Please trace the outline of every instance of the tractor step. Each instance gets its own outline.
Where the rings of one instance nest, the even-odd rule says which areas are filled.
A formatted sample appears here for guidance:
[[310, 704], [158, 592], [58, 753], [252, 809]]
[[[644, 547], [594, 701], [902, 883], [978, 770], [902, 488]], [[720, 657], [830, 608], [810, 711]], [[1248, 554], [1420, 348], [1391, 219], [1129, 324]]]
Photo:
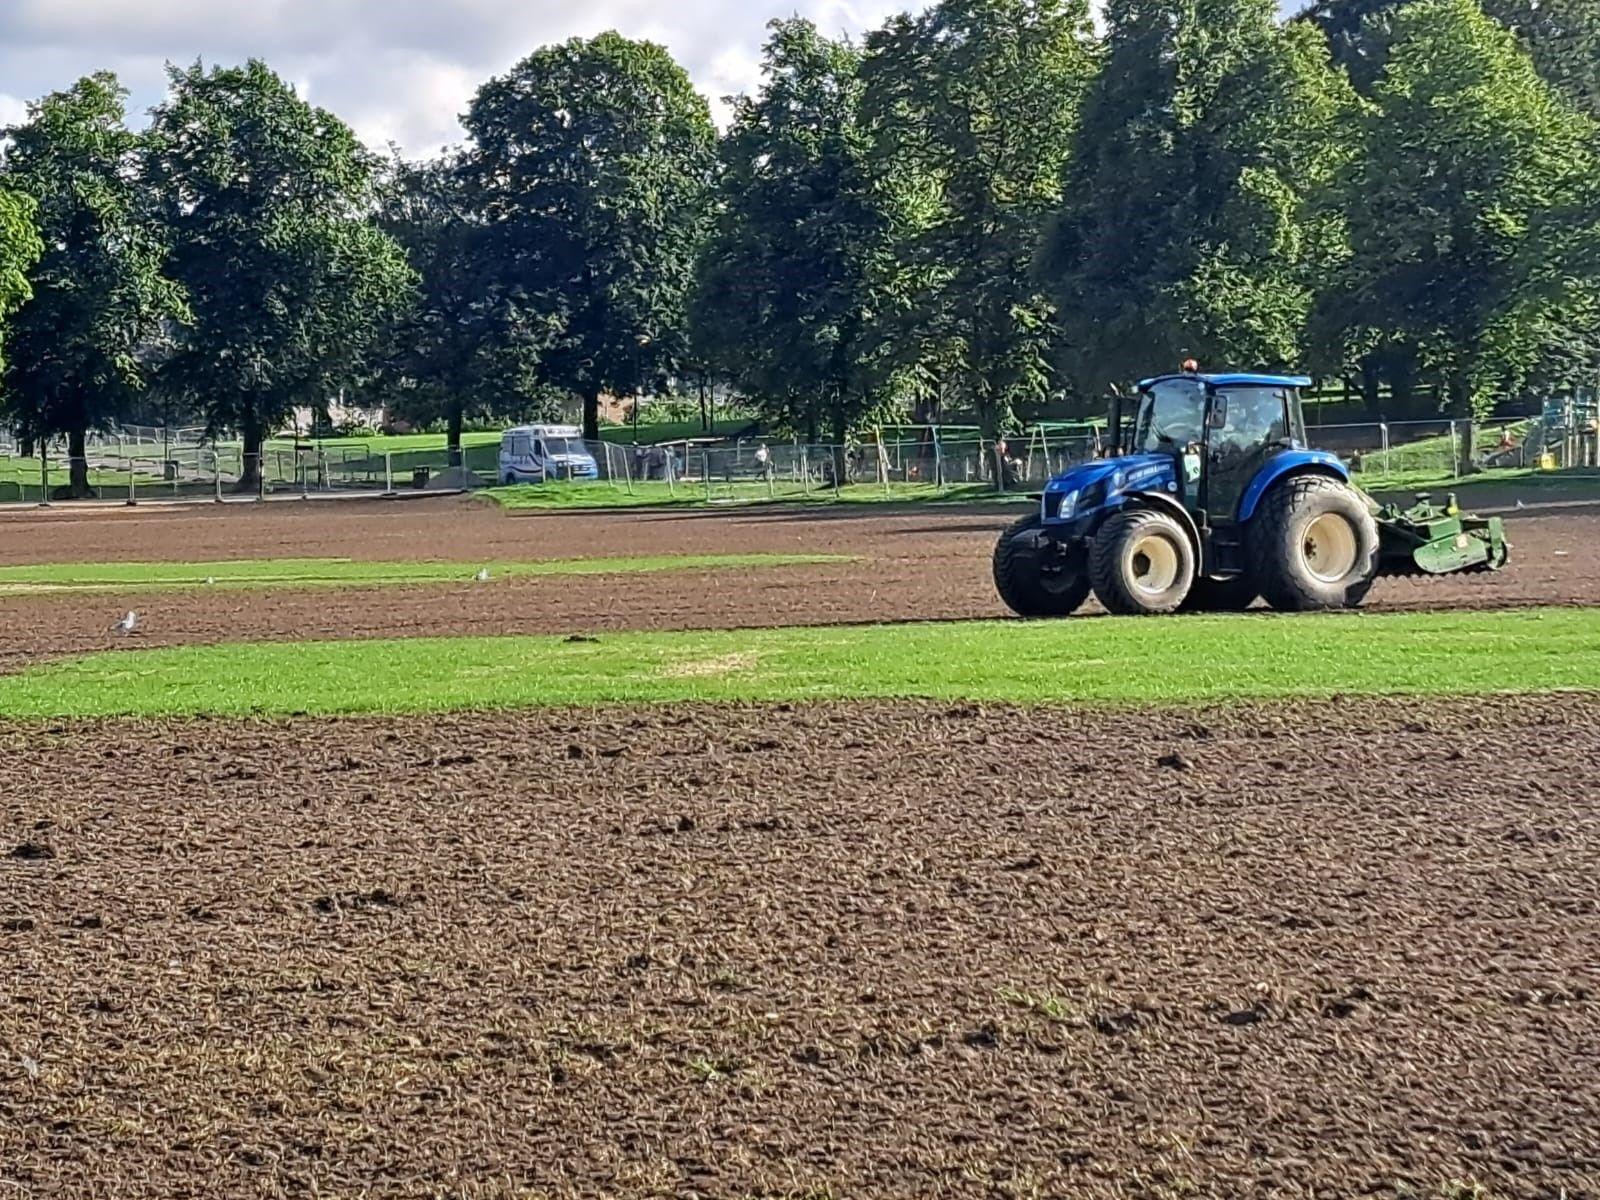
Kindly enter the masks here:
[[1473, 571], [1498, 571], [1508, 563], [1510, 548], [1501, 518], [1482, 518], [1462, 512], [1453, 492], [1442, 507], [1434, 504], [1428, 494], [1420, 494], [1412, 508], [1403, 509], [1397, 505], [1383, 506], [1376, 514], [1380, 535], [1380, 573], [1387, 575], [1444, 575]]

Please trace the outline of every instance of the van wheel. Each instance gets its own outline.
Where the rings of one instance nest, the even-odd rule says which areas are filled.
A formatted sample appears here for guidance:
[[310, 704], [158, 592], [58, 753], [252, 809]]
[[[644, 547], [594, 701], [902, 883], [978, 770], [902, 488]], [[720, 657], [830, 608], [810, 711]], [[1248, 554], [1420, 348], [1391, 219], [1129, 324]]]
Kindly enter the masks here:
[[515, 486], [516, 482], [514, 475], [508, 473], [505, 477], [504, 482], [505, 486]]

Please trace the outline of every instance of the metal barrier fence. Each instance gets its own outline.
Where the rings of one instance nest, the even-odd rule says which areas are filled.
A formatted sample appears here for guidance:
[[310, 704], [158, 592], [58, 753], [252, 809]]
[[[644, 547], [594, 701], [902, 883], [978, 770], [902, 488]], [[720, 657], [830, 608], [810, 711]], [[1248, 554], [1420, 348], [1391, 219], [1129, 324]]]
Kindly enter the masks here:
[[[193, 431], [167, 431], [163, 439], [127, 430], [90, 439], [83, 463], [90, 498], [136, 503], [160, 498], [313, 495], [359, 492], [398, 493], [431, 489], [516, 484], [604, 487], [636, 497], [730, 502], [786, 498], [843, 498], [875, 491], [884, 497], [1038, 490], [1054, 475], [1103, 451], [1099, 434], [952, 438], [860, 442], [842, 446], [749, 440], [731, 444], [687, 442], [646, 447], [599, 442], [564, 443], [559, 454], [540, 460], [505, 460], [498, 441], [466, 445], [455, 465], [442, 447], [418, 450], [382, 440], [318, 443], [269, 442], [262, 450], [258, 478], [248, 483], [247, 458], [239, 444], [194, 442]], [[1367, 486], [1394, 487], [1460, 477], [1458, 422], [1442, 420], [1311, 426], [1309, 443], [1338, 454]], [[1526, 422], [1479, 426], [1474, 457], [1476, 467], [1561, 467], [1593, 464], [1597, 450], [1593, 431]], [[60, 443], [25, 458], [0, 441], [0, 502], [54, 502], [70, 495], [70, 464]]]

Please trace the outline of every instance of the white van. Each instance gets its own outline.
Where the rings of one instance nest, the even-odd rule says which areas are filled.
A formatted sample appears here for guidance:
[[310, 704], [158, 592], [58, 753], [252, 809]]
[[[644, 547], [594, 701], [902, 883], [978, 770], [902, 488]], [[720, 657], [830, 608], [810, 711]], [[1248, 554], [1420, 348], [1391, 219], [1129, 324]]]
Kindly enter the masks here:
[[599, 479], [599, 470], [595, 459], [582, 440], [582, 430], [572, 426], [533, 425], [513, 428], [503, 432], [499, 455], [498, 480], [505, 485], [567, 479], [594, 480]]

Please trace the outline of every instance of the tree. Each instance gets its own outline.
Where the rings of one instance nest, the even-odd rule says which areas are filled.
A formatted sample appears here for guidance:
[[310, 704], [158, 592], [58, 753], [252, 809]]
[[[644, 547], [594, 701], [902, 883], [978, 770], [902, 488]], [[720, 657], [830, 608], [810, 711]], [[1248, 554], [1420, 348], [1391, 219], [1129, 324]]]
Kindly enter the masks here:
[[1327, 48], [1312, 28], [1277, 25], [1272, 0], [1112, 0], [1106, 11], [1109, 61], [1086, 105], [1083, 125], [1067, 174], [1065, 197], [1040, 258], [1039, 270], [1060, 307], [1072, 373], [1085, 391], [1127, 381], [1189, 357], [1237, 367], [1296, 367], [1317, 278], [1340, 253], [1338, 223], [1317, 212], [1309, 202], [1340, 162], [1340, 128], [1355, 101], [1346, 83], [1329, 65]]
[[298, 404], [318, 406], [358, 377], [361, 359], [388, 317], [401, 306], [414, 280], [398, 245], [372, 223], [376, 161], [338, 119], [306, 103], [260, 60], [239, 67], [171, 69], [169, 97], [154, 111], [146, 169], [173, 247], [173, 276], [185, 287], [194, 316], [163, 370], [166, 384], [200, 403], [213, 430], [238, 429], [246, 447], [240, 491], [259, 484], [261, 444]]
[[1593, 0], [1484, 0], [1485, 11], [1518, 36], [1528, 48], [1540, 73], [1578, 108], [1594, 118], [1600, 118], [1600, 5]]
[[36, 204], [30, 197], [12, 190], [0, 181], [0, 371], [6, 367], [4, 332], [6, 318], [32, 295], [27, 274], [44, 251], [35, 220]]
[[1044, 220], [1060, 199], [1062, 166], [1078, 123], [1080, 102], [1096, 66], [1087, 0], [943, 0], [922, 16], [897, 16], [867, 39], [865, 112], [874, 131], [879, 172], [911, 218], [900, 246], [894, 290], [908, 315], [899, 323], [903, 365], [931, 368], [971, 401], [985, 430], [993, 435], [1011, 423], [1016, 408], [1045, 401], [1051, 388], [1051, 356], [1055, 340], [1053, 313], [1031, 276]]
[[880, 359], [878, 271], [891, 246], [892, 215], [871, 177], [870, 138], [861, 121], [861, 53], [849, 44], [823, 38], [809, 20], [773, 21], [760, 94], [739, 99], [723, 145], [719, 216], [704, 254], [694, 312], [694, 340], [706, 360], [749, 396], [774, 423], [789, 425], [814, 443], [823, 428], [838, 447], [861, 417], [881, 406], [890, 386]]
[[[1485, 13], [1516, 34], [1529, 49], [1540, 72], [1572, 102], [1592, 116], [1600, 117], [1600, 5], [1591, 0], [1482, 0]], [[1357, 85], [1368, 92], [1382, 73], [1398, 12], [1416, 0], [1322, 0], [1305, 11], [1304, 17], [1317, 25], [1328, 38], [1337, 63], [1349, 70]]]
[[546, 312], [560, 323], [560, 333], [542, 356], [541, 375], [548, 384], [582, 396], [585, 437], [596, 439], [600, 394], [639, 394], [677, 370], [687, 350], [687, 311], [696, 258], [707, 225], [716, 140], [707, 104], [664, 48], [632, 41], [613, 32], [541, 49], [478, 91], [464, 120], [472, 142], [467, 165], [477, 207], [488, 225], [487, 248], [497, 294], [521, 310]]
[[445, 420], [450, 463], [460, 465], [462, 431], [467, 418], [555, 416], [554, 399], [538, 377], [541, 357], [561, 328], [552, 314], [520, 302], [498, 286], [487, 246], [487, 232], [457, 157], [449, 156], [422, 164], [397, 163], [384, 188], [379, 225], [402, 247], [420, 280], [411, 301], [389, 325], [374, 356], [375, 373], [367, 388], [381, 397], [391, 414], [421, 423]]
[[1321, 335], [1350, 361], [1366, 353], [1403, 352], [1441, 389], [1454, 416], [1467, 419], [1462, 458], [1470, 462], [1473, 418], [1486, 414], [1496, 388], [1511, 387], [1570, 346], [1590, 346], [1600, 325], [1600, 277], [1592, 257], [1600, 215], [1592, 191], [1596, 168], [1596, 127], [1558, 97], [1511, 35], [1488, 18], [1472, 0], [1420, 0], [1397, 14], [1389, 58], [1356, 134], [1358, 152], [1336, 180], [1335, 193], [1348, 221], [1351, 255], [1318, 306]]
[[14, 353], [5, 374], [5, 409], [29, 437], [67, 436], [72, 494], [89, 494], [86, 433], [125, 416], [127, 405], [146, 386], [149, 350], [166, 321], [187, 318], [181, 289], [164, 274], [166, 250], [136, 177], [140, 138], [125, 127], [124, 91], [114, 75], [100, 72], [30, 106], [28, 120], [6, 131], [5, 175], [10, 183], [35, 198], [45, 251], [32, 275], [32, 298], [17, 312], [11, 336]]

